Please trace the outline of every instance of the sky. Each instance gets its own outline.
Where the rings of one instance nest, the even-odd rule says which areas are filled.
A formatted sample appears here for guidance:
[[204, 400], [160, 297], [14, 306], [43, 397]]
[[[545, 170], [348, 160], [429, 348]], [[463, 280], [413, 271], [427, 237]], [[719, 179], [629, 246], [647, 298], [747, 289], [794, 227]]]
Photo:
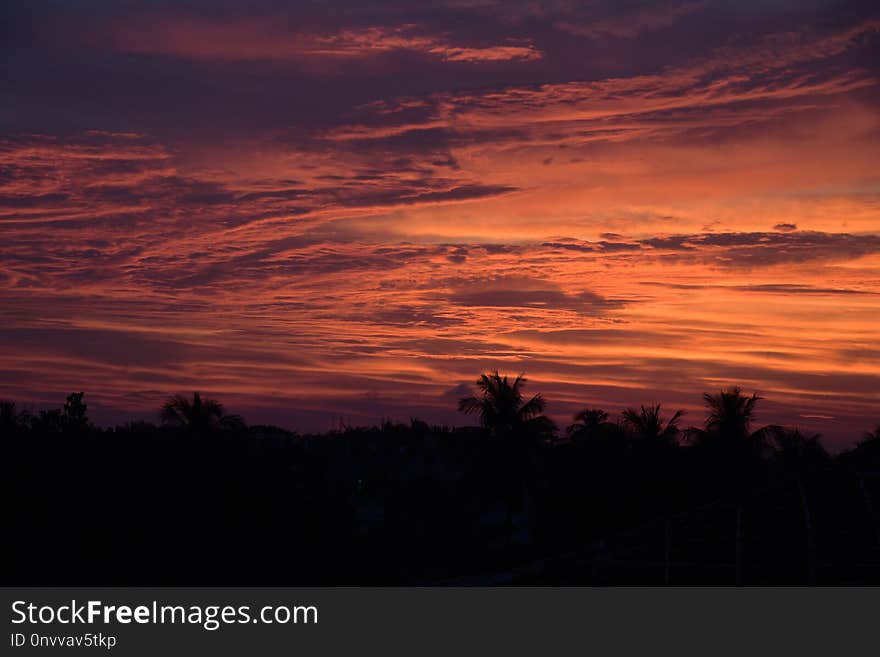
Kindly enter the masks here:
[[446, 424], [470, 423], [454, 407], [482, 371], [526, 372], [529, 391], [545, 394], [550, 415], [564, 426], [577, 409], [657, 403], [686, 411], [684, 424], [702, 423], [701, 393], [737, 385], [763, 395], [758, 421], [797, 425], [844, 446], [880, 421], [880, 9], [872, 2], [674, 0], [670, 2], [448, 0], [444, 2], [5, 1], [0, 44], [0, 396], [34, 408], [57, 407], [69, 391], [85, 391], [91, 417], [102, 425], [155, 415], [167, 395], [201, 391], [252, 423], [269, 422], [305, 432], [415, 417]]

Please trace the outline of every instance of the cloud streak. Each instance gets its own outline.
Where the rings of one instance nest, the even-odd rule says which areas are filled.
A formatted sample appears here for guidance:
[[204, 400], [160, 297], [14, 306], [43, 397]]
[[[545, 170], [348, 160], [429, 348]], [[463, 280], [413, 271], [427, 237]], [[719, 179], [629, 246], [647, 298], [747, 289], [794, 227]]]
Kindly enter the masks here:
[[543, 54], [531, 44], [499, 44], [484, 46], [453, 44], [442, 37], [426, 33], [419, 25], [377, 26], [346, 29], [326, 33], [303, 31], [288, 23], [287, 17], [235, 17], [222, 20], [213, 20], [181, 14], [173, 16], [149, 15], [113, 21], [101, 33], [88, 35], [95, 47], [105, 47], [108, 41], [112, 48], [120, 52], [148, 55], [157, 55], [208, 62], [227, 61], [262, 62], [350, 62], [401, 51], [437, 58], [441, 61], [474, 64], [492, 62], [524, 62], [540, 60]]
[[661, 401], [697, 412], [702, 391], [738, 382], [765, 395], [774, 420], [797, 420], [842, 442], [854, 437], [879, 404], [876, 319], [880, 314], [880, 99], [877, 76], [878, 16], [869, 8], [761, 7], [735, 12], [718, 3], [543, 3], [450, 3], [426, 6], [345, 3], [292, 12], [260, 3], [245, 15], [224, 5], [204, 15], [135, 2], [124, 7], [97, 2], [65, 9], [62, 36], [29, 3], [10, 6], [10, 39], [4, 43], [13, 108], [0, 111], [0, 396], [48, 405], [74, 389], [89, 392], [102, 421], [152, 413], [168, 392], [202, 389], [254, 421], [269, 420], [304, 429], [325, 429], [342, 414], [367, 423], [387, 414], [457, 423], [452, 390], [487, 369], [527, 372], [560, 421], [586, 403], [616, 409], [635, 401]]

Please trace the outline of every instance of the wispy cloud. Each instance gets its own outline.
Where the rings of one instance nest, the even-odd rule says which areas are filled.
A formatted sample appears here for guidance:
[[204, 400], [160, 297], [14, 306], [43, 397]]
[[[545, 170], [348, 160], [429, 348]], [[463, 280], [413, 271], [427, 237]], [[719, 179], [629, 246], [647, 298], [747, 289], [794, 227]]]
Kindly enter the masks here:
[[62, 35], [28, 4], [15, 5], [6, 53], [14, 107], [0, 112], [5, 136], [0, 139], [0, 396], [48, 403], [77, 388], [96, 396], [90, 409], [150, 415], [167, 392], [199, 389], [221, 397], [236, 410], [303, 428], [324, 428], [342, 412], [369, 423], [384, 413], [455, 422], [454, 389], [487, 368], [527, 372], [561, 418], [586, 402], [614, 409], [638, 399], [694, 406], [701, 391], [737, 382], [773, 399], [775, 419], [833, 415], [841, 437], [876, 410], [880, 370], [875, 343], [880, 300], [880, 190], [876, 12], [787, 5], [733, 12], [717, 3], [469, 3], [310, 6], [294, 14], [274, 4], [244, 14], [219, 8], [208, 18], [147, 3], [106, 6], [96, 0], [88, 12], [71, 4]]
[[111, 22], [104, 29], [87, 35], [95, 45], [106, 45], [108, 39], [114, 50], [130, 53], [165, 56], [206, 61], [235, 61], [300, 62], [312, 60], [341, 60], [350, 64], [354, 61], [400, 51], [408, 51], [450, 62], [472, 63], [540, 60], [543, 54], [530, 43], [502, 43], [483, 46], [453, 43], [443, 36], [430, 34], [418, 25], [409, 24], [391, 27], [377, 26], [344, 29], [333, 32], [303, 30], [284, 17], [208, 19], [186, 15], [147, 15]]

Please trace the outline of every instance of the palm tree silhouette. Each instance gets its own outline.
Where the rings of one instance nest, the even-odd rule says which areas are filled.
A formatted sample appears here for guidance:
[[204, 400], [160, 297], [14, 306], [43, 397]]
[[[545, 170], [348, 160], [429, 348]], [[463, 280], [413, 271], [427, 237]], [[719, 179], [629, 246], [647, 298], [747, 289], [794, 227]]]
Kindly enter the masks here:
[[525, 402], [521, 391], [527, 380], [522, 373], [511, 382], [507, 376], [502, 376], [496, 371], [489, 374], [482, 374], [476, 384], [479, 391], [478, 395], [461, 398], [458, 404], [458, 410], [463, 413], [479, 415], [481, 423], [494, 437], [520, 436], [528, 429], [543, 431], [552, 423], [543, 413], [547, 404], [541, 394], [536, 394]]
[[669, 420], [665, 420], [661, 415], [661, 404], [651, 406], [641, 406], [639, 410], [630, 407], [622, 412], [622, 421], [633, 433], [637, 439], [653, 444], [669, 446], [675, 445], [679, 430], [678, 423], [684, 413], [680, 410], [675, 412]]
[[237, 415], [227, 415], [223, 405], [214, 399], [203, 399], [199, 393], [195, 392], [191, 400], [183, 395], [174, 395], [168, 398], [161, 408], [160, 417], [163, 426], [180, 427], [195, 431], [221, 429], [237, 429], [243, 427], [244, 423], [241, 417]]
[[716, 394], [704, 393], [703, 398], [709, 412], [706, 422], [706, 430], [719, 435], [726, 436], [736, 439], [742, 439], [748, 437], [751, 424], [754, 418], [754, 410], [756, 405], [762, 398], [755, 393], [750, 397], [743, 395], [739, 387], [734, 387], [724, 391], [720, 391]]
[[704, 393], [703, 397], [708, 413], [703, 430], [696, 428], [689, 430], [689, 438], [696, 446], [713, 447], [728, 455], [737, 454], [744, 459], [753, 461], [760, 460], [769, 449], [769, 440], [778, 427], [768, 425], [752, 432], [756, 403], [762, 399], [756, 392], [750, 396], [743, 394], [739, 387], [735, 386], [714, 394]]
[[482, 374], [476, 383], [480, 394], [461, 398], [458, 405], [459, 412], [479, 415], [481, 424], [494, 439], [503, 439], [499, 452], [503, 484], [506, 491], [506, 510], [507, 542], [511, 542], [514, 532], [514, 511], [523, 509], [528, 496], [527, 485], [527, 473], [531, 464], [532, 450], [538, 442], [545, 440], [552, 435], [554, 423], [542, 413], [547, 405], [544, 399], [539, 393], [524, 401], [522, 389], [527, 381], [522, 373], [512, 381], [506, 376], [501, 376], [497, 370], [488, 374]]
[[823, 464], [830, 458], [827, 452], [821, 444], [821, 436], [817, 433], [803, 433], [797, 428], [772, 427], [768, 432], [773, 444], [774, 452], [773, 459], [791, 467], [798, 467]]
[[601, 409], [593, 409], [587, 408], [582, 410], [573, 416], [574, 423], [570, 425], [566, 428], [566, 433], [569, 438], [576, 442], [591, 441], [608, 434], [616, 425], [608, 422], [609, 414]]

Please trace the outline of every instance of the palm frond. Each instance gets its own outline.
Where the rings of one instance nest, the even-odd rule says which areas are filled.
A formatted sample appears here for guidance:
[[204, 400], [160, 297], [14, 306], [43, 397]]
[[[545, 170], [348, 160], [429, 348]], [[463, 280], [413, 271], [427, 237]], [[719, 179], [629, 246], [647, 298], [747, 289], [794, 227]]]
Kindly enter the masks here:
[[546, 407], [546, 402], [542, 395], [539, 392], [526, 402], [521, 405], [517, 414], [523, 419], [529, 419], [534, 417], [543, 413]]

